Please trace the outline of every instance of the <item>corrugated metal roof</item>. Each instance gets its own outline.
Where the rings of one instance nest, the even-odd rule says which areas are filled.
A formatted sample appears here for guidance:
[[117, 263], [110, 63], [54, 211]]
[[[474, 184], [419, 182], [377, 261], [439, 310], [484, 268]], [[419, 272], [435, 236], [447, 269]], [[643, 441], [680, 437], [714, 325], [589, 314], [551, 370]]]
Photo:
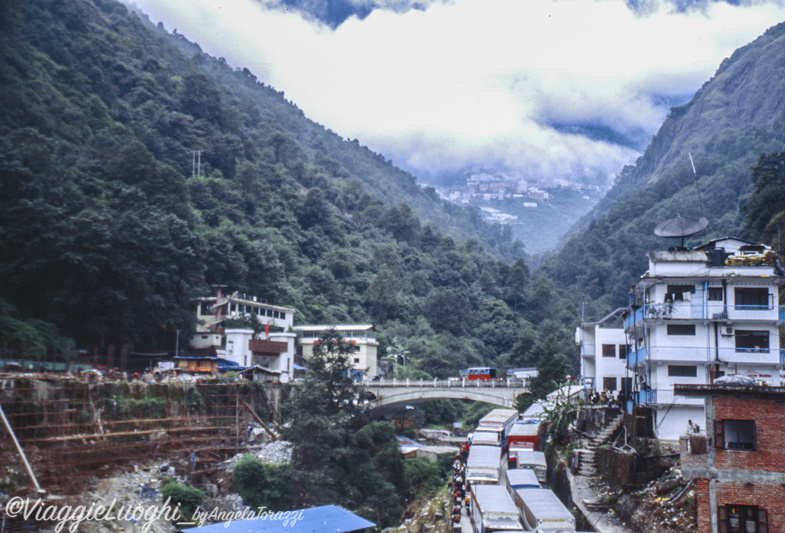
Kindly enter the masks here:
[[335, 505], [328, 505], [319, 507], [289, 511], [257, 518], [224, 523], [220, 523], [182, 530], [187, 533], [313, 533], [345, 533], [364, 530], [375, 526], [375, 524]]

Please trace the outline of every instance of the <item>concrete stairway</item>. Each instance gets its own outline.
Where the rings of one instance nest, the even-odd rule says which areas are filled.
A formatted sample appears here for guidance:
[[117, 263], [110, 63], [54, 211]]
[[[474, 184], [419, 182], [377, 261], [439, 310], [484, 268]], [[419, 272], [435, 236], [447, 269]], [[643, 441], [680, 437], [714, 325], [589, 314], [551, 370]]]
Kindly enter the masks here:
[[597, 475], [596, 466], [596, 450], [602, 445], [608, 442], [619, 429], [624, 421], [624, 414], [621, 413], [607, 424], [603, 430], [597, 435], [582, 449], [572, 452], [579, 455], [577, 466], [578, 475], [591, 477]]

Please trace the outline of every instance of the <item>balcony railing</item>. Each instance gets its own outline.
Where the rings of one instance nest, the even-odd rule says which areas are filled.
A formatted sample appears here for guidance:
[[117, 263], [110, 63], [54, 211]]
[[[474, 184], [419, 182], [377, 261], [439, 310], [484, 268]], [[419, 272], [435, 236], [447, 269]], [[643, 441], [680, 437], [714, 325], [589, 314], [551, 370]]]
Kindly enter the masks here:
[[627, 366], [631, 368], [644, 361], [648, 358], [648, 351], [646, 347], [644, 347], [633, 352], [628, 354], [627, 359]]
[[785, 364], [785, 349], [767, 348], [743, 348], [729, 347], [725, 348], [701, 347], [673, 347], [651, 346], [642, 348], [629, 354], [627, 360], [627, 366], [631, 368], [645, 361], [705, 363], [715, 362], [718, 358], [720, 362], [745, 364], [763, 364], [772, 365]]
[[672, 389], [650, 389], [638, 391], [638, 401], [639, 405], [688, 405], [703, 406], [704, 402], [703, 398], [692, 398], [675, 394]]
[[645, 304], [634, 311], [625, 321], [625, 328], [630, 328], [645, 319], [650, 320], [718, 320], [741, 321], [770, 321], [785, 320], [785, 306], [757, 305], [725, 305], [717, 303], [707, 304], [703, 303], [677, 302], [675, 303], [667, 303]]

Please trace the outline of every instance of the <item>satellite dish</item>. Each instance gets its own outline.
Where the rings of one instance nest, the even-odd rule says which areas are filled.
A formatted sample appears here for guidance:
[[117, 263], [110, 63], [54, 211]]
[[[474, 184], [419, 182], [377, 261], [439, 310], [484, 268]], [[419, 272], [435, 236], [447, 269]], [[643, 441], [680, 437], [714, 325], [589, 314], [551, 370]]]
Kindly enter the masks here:
[[654, 232], [657, 236], [666, 237], [681, 238], [681, 246], [683, 247], [685, 237], [693, 235], [701, 231], [707, 227], [709, 222], [706, 217], [695, 218], [693, 217], [683, 217], [677, 214], [677, 217], [668, 220], [662, 223], [655, 228]]

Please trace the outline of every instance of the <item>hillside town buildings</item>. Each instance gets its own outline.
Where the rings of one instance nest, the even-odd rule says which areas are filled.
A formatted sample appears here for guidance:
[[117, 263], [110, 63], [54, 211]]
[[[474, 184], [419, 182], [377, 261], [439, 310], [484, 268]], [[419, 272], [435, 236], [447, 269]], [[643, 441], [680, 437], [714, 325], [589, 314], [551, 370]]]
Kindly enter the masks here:
[[225, 297], [222, 292], [223, 286], [217, 286], [216, 296], [200, 298], [196, 310], [198, 324], [195, 333], [189, 341], [189, 348], [199, 355], [178, 355], [178, 368], [194, 372], [211, 371], [233, 365], [238, 371], [252, 368], [257, 379], [285, 383], [295, 379], [295, 370], [304, 370], [316, 342], [325, 330], [334, 329], [353, 347], [354, 352], [351, 358], [353, 377], [360, 379], [374, 377], [378, 374], [377, 353], [378, 344], [373, 325], [310, 325], [294, 326], [294, 309], [269, 304], [255, 297], [235, 292]]
[[[633, 287], [623, 329], [601, 329], [598, 324], [584, 324], [579, 329], [583, 378], [596, 391], [606, 390], [612, 379], [629, 378], [634, 392], [633, 402], [636, 407], [650, 413], [653, 430], [658, 439], [676, 441], [690, 429], [690, 423], [704, 419], [703, 399], [675, 394], [674, 385], [708, 385], [723, 376], [742, 375], [768, 386], [781, 386], [782, 361], [779, 330], [785, 316], [779, 301], [785, 273], [770, 248], [754, 242], [729, 237], [715, 240], [693, 249], [678, 248], [648, 253], [649, 269]], [[627, 343], [626, 369], [623, 373], [618, 366], [606, 366], [598, 351], [604, 349], [598, 338], [607, 339], [604, 344], [616, 346], [616, 360], [619, 345]]]

